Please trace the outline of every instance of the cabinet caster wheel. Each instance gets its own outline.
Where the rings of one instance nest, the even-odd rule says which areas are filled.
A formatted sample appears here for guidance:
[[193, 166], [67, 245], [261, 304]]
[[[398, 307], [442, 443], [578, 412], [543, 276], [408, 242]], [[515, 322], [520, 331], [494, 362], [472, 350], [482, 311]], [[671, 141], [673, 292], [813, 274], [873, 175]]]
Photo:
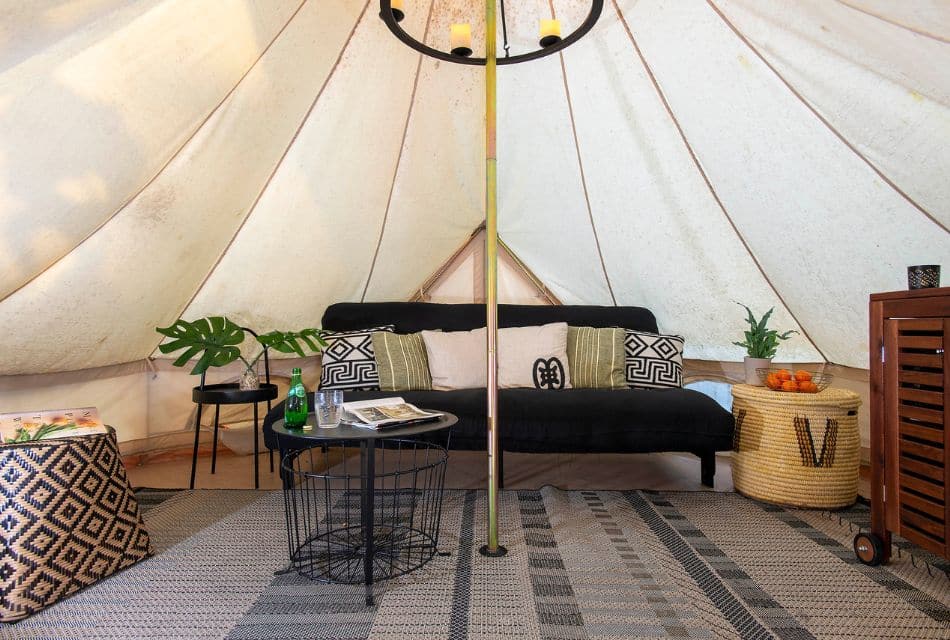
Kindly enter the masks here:
[[877, 566], [881, 564], [884, 552], [884, 548], [882, 540], [875, 534], [868, 532], [857, 533], [854, 539], [853, 544], [854, 551], [859, 561], [868, 566]]

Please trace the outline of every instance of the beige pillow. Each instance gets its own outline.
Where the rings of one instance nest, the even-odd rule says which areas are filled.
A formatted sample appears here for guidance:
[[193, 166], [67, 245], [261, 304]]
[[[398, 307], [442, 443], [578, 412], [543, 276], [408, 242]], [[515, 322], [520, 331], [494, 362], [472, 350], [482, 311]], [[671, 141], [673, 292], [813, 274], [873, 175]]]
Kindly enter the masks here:
[[536, 387], [544, 389], [565, 389], [572, 388], [567, 351], [567, 341], [568, 327], [567, 323], [562, 322], [537, 326], [505, 328], [499, 330], [498, 346], [499, 352], [499, 388]]
[[[570, 370], [567, 349], [568, 326], [565, 322], [540, 326], [518, 327], [500, 329], [498, 333], [498, 388], [540, 387], [546, 389], [571, 388]], [[422, 336], [432, 378], [432, 388], [442, 390], [487, 387], [486, 328], [463, 332], [443, 332], [423, 331]], [[382, 389], [384, 376], [381, 365], [380, 377]]]
[[485, 327], [469, 331], [448, 332], [426, 331], [421, 332], [427, 355], [432, 382], [432, 388], [436, 390], [448, 390], [486, 387], [486, 337], [487, 333]]
[[572, 383], [575, 388], [616, 389], [628, 389], [625, 374], [625, 345], [626, 329], [617, 328], [569, 327], [568, 336], [568, 357]]
[[420, 334], [397, 334], [384, 331], [372, 332], [373, 348], [379, 374], [379, 385], [381, 390], [388, 391], [428, 390], [432, 388], [425, 348]]

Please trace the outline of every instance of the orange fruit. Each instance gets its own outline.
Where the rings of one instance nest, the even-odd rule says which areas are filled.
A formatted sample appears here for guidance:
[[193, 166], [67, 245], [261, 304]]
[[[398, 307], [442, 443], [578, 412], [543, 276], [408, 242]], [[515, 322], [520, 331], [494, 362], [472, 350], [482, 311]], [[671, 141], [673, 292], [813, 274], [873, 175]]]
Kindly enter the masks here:
[[771, 390], [780, 389], [782, 385], [782, 381], [779, 379], [775, 373], [769, 373], [766, 379], [766, 384]]
[[785, 380], [782, 384], [782, 390], [785, 391], [795, 392], [799, 390], [799, 385], [796, 381], [792, 380]]
[[812, 375], [808, 371], [802, 370], [797, 370], [794, 375], [794, 379], [800, 382], [811, 381]]
[[776, 374], [781, 381], [787, 381], [791, 379], [791, 373], [785, 369], [780, 369]]
[[799, 391], [807, 393], [817, 393], [818, 389], [817, 385], [809, 380], [799, 382]]

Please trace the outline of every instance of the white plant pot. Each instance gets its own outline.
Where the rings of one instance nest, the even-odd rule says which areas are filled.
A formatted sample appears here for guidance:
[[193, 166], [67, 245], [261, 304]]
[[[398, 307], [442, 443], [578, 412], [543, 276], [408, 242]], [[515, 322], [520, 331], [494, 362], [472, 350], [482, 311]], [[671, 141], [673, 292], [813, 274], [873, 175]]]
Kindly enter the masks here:
[[744, 358], [745, 376], [745, 380], [746, 384], [756, 386], [764, 386], [764, 384], [760, 379], [757, 372], [757, 368], [768, 368], [771, 364], [771, 358], [752, 358], [747, 356]]

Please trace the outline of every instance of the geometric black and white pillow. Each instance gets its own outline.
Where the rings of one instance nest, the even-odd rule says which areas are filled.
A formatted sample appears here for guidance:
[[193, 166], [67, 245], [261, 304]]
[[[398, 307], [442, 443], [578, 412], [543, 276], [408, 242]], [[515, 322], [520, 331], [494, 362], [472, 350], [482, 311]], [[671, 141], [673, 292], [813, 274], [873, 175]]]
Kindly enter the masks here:
[[323, 349], [320, 389], [329, 390], [379, 390], [379, 376], [372, 343], [372, 333], [380, 331], [394, 332], [394, 324], [369, 329], [343, 332], [326, 332], [323, 337], [327, 344]]
[[682, 336], [656, 334], [631, 330], [627, 329], [625, 340], [625, 361], [626, 383], [633, 388], [682, 388], [682, 357], [685, 340]]

